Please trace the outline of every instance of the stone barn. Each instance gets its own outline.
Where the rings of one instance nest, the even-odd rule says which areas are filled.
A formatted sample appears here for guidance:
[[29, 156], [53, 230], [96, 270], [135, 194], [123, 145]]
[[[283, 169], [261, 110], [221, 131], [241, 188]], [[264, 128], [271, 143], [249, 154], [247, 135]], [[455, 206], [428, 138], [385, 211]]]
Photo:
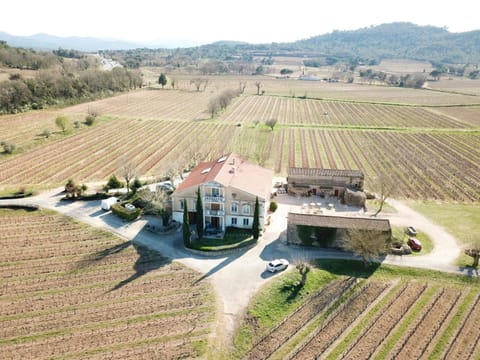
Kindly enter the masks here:
[[326, 169], [318, 168], [306, 168], [290, 167], [288, 170], [287, 184], [288, 182], [288, 190], [290, 194], [297, 194], [307, 196], [311, 195], [332, 196], [343, 198], [344, 193], [347, 188], [358, 191], [362, 191], [364, 183], [364, 174], [359, 170]]
[[391, 238], [391, 227], [388, 219], [380, 219], [368, 217], [352, 216], [323, 215], [302, 213], [288, 212], [287, 239], [287, 244], [328, 247], [339, 247], [339, 243], [343, 238], [348, 230], [367, 231], [385, 239], [385, 242]]

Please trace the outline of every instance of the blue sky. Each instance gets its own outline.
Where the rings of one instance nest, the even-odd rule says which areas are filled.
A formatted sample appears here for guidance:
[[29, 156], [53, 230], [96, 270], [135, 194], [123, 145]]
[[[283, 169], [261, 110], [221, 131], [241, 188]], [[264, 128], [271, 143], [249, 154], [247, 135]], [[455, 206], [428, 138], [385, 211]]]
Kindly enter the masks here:
[[233, 1], [221, 0], [139, 0], [133, 1], [85, 0], [81, 1], [55, 0], [2, 1], [2, 20], [0, 24], [0, 30], [16, 35], [32, 35], [40, 32], [61, 36], [82, 36], [105, 37], [144, 42], [163, 40], [186, 40], [196, 44], [201, 44], [221, 40], [234, 40], [255, 43], [284, 42], [293, 41], [338, 30], [350, 30], [397, 21], [407, 21], [422, 25], [431, 25], [448, 28], [451, 32], [460, 32], [480, 29], [479, 15], [480, 5], [476, 0], [459, 0], [443, 5], [439, 2], [430, 2], [415, 0], [390, 1], [386, 0], [347, 0], [339, 1], [305, 0], [301, 1], [239, 0]]

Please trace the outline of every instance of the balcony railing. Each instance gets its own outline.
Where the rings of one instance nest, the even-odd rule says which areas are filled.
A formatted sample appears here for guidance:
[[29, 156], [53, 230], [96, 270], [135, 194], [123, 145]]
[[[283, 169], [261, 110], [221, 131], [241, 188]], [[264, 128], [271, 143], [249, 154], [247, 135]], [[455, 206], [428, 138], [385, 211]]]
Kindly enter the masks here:
[[208, 216], [224, 216], [225, 212], [226, 211], [220, 210], [214, 210], [206, 209], [205, 211], [205, 215]]
[[224, 196], [219, 196], [205, 195], [204, 198], [204, 202], [224, 203], [225, 201], [225, 200]]

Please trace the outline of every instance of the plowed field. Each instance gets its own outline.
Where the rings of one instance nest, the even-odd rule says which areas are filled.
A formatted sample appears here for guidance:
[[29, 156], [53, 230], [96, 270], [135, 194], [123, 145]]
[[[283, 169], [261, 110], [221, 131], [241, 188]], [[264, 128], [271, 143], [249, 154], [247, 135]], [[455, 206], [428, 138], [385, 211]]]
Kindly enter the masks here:
[[171, 263], [157, 253], [121, 240], [113, 236], [77, 223], [63, 216], [43, 211], [25, 212], [21, 210], [0, 210], [0, 350], [3, 359], [98, 358], [112, 357], [126, 359], [196, 357], [201, 355], [211, 330], [213, 296], [209, 285], [202, 282], [197, 283], [198, 274], [176, 263]]

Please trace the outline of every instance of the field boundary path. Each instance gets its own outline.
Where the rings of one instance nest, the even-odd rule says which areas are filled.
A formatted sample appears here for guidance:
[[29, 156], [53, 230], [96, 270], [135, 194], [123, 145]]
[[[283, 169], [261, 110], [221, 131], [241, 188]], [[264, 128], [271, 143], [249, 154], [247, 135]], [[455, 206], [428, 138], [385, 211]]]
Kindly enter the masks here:
[[[0, 199], [0, 203], [37, 204], [42, 207], [54, 210], [95, 227], [111, 232], [121, 237], [144, 245], [203, 274], [197, 281], [210, 280], [215, 288], [221, 315], [217, 324], [222, 343], [228, 345], [237, 324], [241, 320], [251, 298], [267, 281], [278, 276], [265, 271], [266, 262], [274, 258], [286, 258], [292, 263], [299, 261], [319, 258], [328, 259], [350, 259], [355, 257], [350, 254], [333, 250], [309, 249], [286, 245], [286, 218], [290, 207], [288, 195], [278, 196], [279, 209], [272, 215], [271, 223], [255, 247], [220, 257], [206, 257], [192, 253], [184, 249], [180, 231], [164, 235], [158, 235], [143, 229], [148, 222], [148, 217], [129, 223], [123, 221], [112, 214], [100, 209], [100, 201], [60, 201], [63, 195], [61, 187], [43, 192], [31, 198], [4, 201]], [[452, 263], [460, 251], [456, 240], [442, 228], [434, 224], [423, 216], [400, 202], [391, 200], [390, 202], [399, 212], [388, 216], [394, 226], [414, 225], [430, 236], [434, 244], [434, 250], [429, 255], [413, 257], [387, 256], [382, 262], [402, 266], [418, 267], [467, 274]]]

